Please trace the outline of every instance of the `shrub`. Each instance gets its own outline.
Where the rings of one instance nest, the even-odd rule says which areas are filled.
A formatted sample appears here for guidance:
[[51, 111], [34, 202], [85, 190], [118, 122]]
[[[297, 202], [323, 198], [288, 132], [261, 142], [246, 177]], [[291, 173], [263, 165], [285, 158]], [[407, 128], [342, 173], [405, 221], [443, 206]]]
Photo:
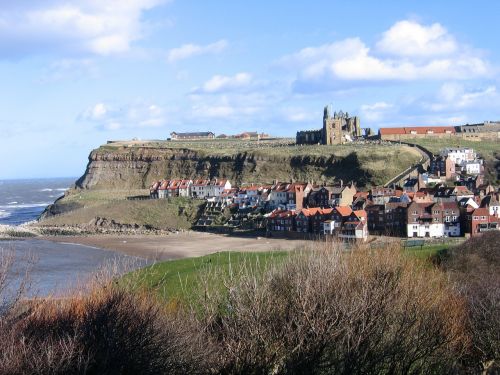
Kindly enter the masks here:
[[192, 373], [195, 368], [201, 368], [200, 362], [204, 356], [197, 356], [196, 351], [202, 349], [197, 344], [196, 331], [190, 328], [188, 320], [180, 321], [175, 315], [167, 315], [151, 295], [142, 295], [128, 292], [113, 286], [109, 286], [95, 290], [89, 294], [81, 297], [73, 297], [67, 300], [45, 302], [35, 307], [31, 313], [23, 317], [2, 332], [0, 372], [12, 374], [39, 373], [48, 374], [161, 374], [170, 373], [177, 374]]
[[489, 232], [471, 239], [459, 246], [451, 249], [441, 259], [441, 267], [448, 272], [457, 289], [465, 298], [467, 305], [468, 325], [469, 333], [472, 339], [472, 351], [468, 360], [483, 370], [500, 371], [500, 252], [498, 244], [500, 243], [500, 232]]
[[460, 357], [467, 344], [467, 338], [464, 332], [464, 310], [462, 302], [453, 292], [440, 272], [405, 258], [397, 249], [377, 251], [355, 250], [349, 253], [330, 249], [314, 251], [291, 257], [283, 264], [261, 272], [247, 271], [237, 280], [226, 280], [229, 293], [207, 298], [204, 317], [210, 342], [218, 346], [219, 373], [276, 373], [305, 374], [327, 373], [358, 374], [426, 373], [447, 371], [455, 365], [455, 359]]

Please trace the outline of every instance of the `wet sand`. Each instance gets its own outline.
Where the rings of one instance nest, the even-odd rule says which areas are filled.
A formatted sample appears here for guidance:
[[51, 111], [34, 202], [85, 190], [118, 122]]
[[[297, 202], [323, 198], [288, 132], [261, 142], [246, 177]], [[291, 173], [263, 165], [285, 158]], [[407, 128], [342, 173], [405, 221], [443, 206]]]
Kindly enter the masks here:
[[168, 260], [200, 256], [222, 251], [249, 251], [293, 250], [309, 243], [311, 241], [290, 239], [282, 239], [259, 237], [240, 237], [198, 232], [180, 232], [167, 235], [100, 235], [78, 236], [64, 236], [44, 237], [44, 239], [61, 243], [73, 243], [116, 251], [124, 254], [151, 260]]

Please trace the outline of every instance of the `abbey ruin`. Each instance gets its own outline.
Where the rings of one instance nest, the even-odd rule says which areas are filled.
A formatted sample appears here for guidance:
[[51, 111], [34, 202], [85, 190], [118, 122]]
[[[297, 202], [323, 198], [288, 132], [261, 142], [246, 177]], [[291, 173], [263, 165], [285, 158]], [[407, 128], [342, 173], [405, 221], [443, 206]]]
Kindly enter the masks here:
[[356, 116], [350, 117], [348, 113], [340, 112], [334, 112], [332, 117], [329, 106], [325, 106], [324, 110], [323, 123], [323, 129], [307, 131], [298, 131], [296, 137], [296, 144], [320, 144], [329, 145], [342, 144], [350, 142], [357, 138], [362, 136], [359, 118]]

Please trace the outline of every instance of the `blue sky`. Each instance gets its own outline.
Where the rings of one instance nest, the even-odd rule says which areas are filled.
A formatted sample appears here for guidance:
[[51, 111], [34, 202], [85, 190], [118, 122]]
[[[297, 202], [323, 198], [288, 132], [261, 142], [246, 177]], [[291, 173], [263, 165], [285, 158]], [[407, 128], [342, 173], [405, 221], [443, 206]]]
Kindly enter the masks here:
[[312, 129], [321, 127], [322, 108], [326, 103], [360, 117], [362, 127], [413, 125], [450, 125], [500, 119], [499, 45], [496, 26], [500, 3], [493, 1], [298, 1], [106, 0], [34, 0], [0, 1], [0, 179], [38, 177], [77, 176], [83, 174], [89, 151], [110, 139], [165, 139], [173, 131], [210, 131], [229, 134], [245, 131], [261, 131], [280, 136], [294, 136], [298, 129]]

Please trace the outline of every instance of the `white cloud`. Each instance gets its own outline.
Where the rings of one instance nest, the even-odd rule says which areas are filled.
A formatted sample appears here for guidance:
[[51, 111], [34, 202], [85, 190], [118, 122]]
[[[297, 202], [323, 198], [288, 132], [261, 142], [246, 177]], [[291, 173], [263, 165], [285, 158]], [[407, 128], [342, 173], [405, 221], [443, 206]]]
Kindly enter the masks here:
[[434, 98], [430, 101], [422, 101], [422, 108], [436, 112], [440, 112], [454, 110], [478, 109], [491, 108], [496, 108], [500, 100], [500, 96], [495, 85], [491, 85], [486, 87], [474, 88], [468, 88], [464, 84], [456, 82], [447, 82], [442, 85]]
[[359, 82], [406, 81], [424, 80], [463, 80], [487, 76], [493, 73], [490, 64], [468, 46], [461, 45], [439, 24], [427, 26], [410, 21], [400, 21], [383, 34], [374, 51], [359, 38], [350, 38], [315, 47], [307, 47], [294, 54], [281, 58], [278, 64], [296, 73], [296, 78], [292, 87], [305, 91], [310, 84], [315, 87], [324, 86], [333, 89], [340, 89], [343, 81], [352, 84]]
[[56, 0], [49, 2], [15, 2], [0, 9], [0, 45], [5, 54], [19, 55], [54, 51], [77, 52], [83, 52], [101, 55], [107, 55], [129, 51], [133, 42], [141, 39], [144, 35], [145, 22], [141, 18], [143, 12], [164, 3], [166, 0], [129, 0], [125, 1], [115, 0], [102, 1], [94, 0], [77, 0], [70, 3], [62, 0]]
[[218, 41], [207, 45], [187, 44], [183, 45], [180, 47], [171, 49], [168, 53], [167, 58], [168, 62], [172, 62], [171, 63], [201, 55], [208, 54], [217, 54], [225, 50], [228, 44], [226, 40], [220, 40]]
[[361, 106], [361, 118], [369, 122], [378, 122], [384, 119], [388, 114], [394, 110], [394, 105], [381, 101], [383, 102], [377, 102], [373, 104], [366, 104]]
[[404, 20], [396, 23], [390, 29], [383, 33], [382, 39], [376, 45], [380, 51], [400, 56], [405, 56], [416, 57], [425, 56], [448, 55], [456, 52], [459, 47], [454, 37], [441, 25], [438, 22], [428, 26], [422, 25], [414, 21]]
[[127, 128], [147, 128], [164, 126], [167, 122], [166, 110], [160, 106], [142, 101], [137, 102], [119, 107], [108, 103], [97, 103], [84, 111], [79, 117], [80, 121], [89, 122], [104, 130], [117, 130]]
[[241, 72], [243, 73], [238, 73], [233, 76], [228, 76], [216, 75], [207, 81], [200, 87], [195, 88], [191, 91], [194, 93], [211, 93], [209, 94], [231, 91], [243, 88], [249, 87], [252, 83], [252, 77], [249, 73]]

